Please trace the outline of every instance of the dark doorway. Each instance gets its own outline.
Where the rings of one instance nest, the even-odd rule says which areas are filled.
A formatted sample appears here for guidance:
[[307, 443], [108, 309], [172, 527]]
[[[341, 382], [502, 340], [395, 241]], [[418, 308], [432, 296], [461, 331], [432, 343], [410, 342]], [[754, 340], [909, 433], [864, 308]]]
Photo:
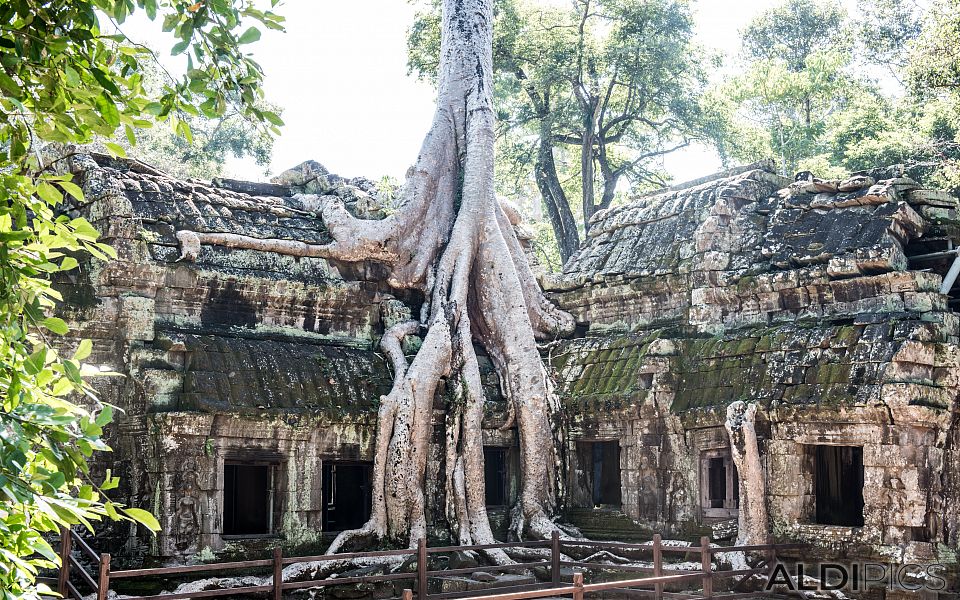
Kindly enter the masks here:
[[582, 477], [583, 493], [586, 497], [583, 502], [589, 501], [589, 505], [597, 507], [603, 505], [620, 507], [621, 503], [621, 491], [620, 450], [618, 441], [597, 441], [595, 442], [578, 442], [577, 449], [578, 471]]
[[224, 489], [223, 536], [254, 536], [271, 534], [273, 529], [274, 479], [275, 465], [226, 462], [224, 468]]
[[864, 480], [863, 453], [862, 447], [834, 446], [818, 445], [814, 447], [814, 486], [816, 498], [816, 507], [815, 520], [819, 524], [860, 527], [864, 525], [863, 510], [864, 506], [863, 493]]
[[507, 454], [506, 448], [498, 447], [484, 447], [484, 470], [485, 492], [485, 504], [489, 506], [503, 506], [508, 504]]
[[707, 466], [709, 483], [708, 490], [709, 496], [708, 500], [710, 508], [723, 508], [727, 495], [727, 481], [725, 464], [723, 457], [710, 458]]
[[739, 486], [738, 476], [729, 451], [725, 449], [703, 451], [701, 458], [701, 506], [704, 517], [715, 518], [727, 518], [738, 515]]
[[324, 531], [331, 532], [358, 528], [365, 524], [370, 517], [371, 503], [371, 484], [372, 468], [369, 463], [347, 463], [324, 461], [322, 469], [322, 487], [324, 500], [323, 504], [322, 527]]

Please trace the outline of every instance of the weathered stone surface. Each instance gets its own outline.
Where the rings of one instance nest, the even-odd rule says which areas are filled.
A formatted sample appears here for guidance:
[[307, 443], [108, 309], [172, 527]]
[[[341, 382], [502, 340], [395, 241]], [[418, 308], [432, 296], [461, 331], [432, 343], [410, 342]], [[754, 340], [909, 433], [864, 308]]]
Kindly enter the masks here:
[[[948, 261], [919, 266], [913, 260], [929, 243], [960, 243], [956, 201], [891, 170], [863, 173], [843, 181], [790, 181], [758, 164], [640, 198], [595, 215], [588, 240], [548, 288], [554, 300], [578, 320], [578, 335], [543, 346], [544, 361], [555, 378], [568, 430], [567, 477], [571, 518], [597, 536], [644, 540], [655, 530], [674, 537], [729, 536], [737, 508], [731, 499], [709, 499], [708, 466], [730, 455], [723, 423], [726, 406], [739, 399], [759, 405], [756, 425], [767, 476], [768, 508], [776, 539], [814, 543], [814, 554], [892, 560], [949, 560], [960, 543], [960, 321], [939, 289]], [[154, 510], [165, 527], [155, 545], [131, 552], [178, 560], [265, 548], [272, 544], [314, 549], [324, 536], [325, 465], [370, 461], [378, 399], [389, 387], [392, 374], [374, 346], [385, 327], [419, 314], [417, 299], [393, 297], [377, 264], [344, 265], [255, 251], [203, 246], [195, 263], [177, 263], [176, 232], [185, 229], [326, 243], [329, 239], [308, 193], [336, 195], [364, 219], [382, 216], [374, 184], [329, 174], [319, 163], [304, 163], [267, 188], [231, 182], [174, 181], [134, 161], [78, 156], [73, 165], [89, 201], [73, 208], [103, 230], [121, 258], [106, 265], [91, 262], [76, 276], [59, 281], [76, 334], [97, 341], [91, 361], [128, 377], [94, 379], [102, 398], [126, 411], [108, 434], [116, 450], [110, 466], [124, 478], [121, 500]], [[224, 537], [225, 465], [234, 461], [271, 464], [277, 537], [266, 542]], [[863, 470], [863, 526], [817, 524], [815, 449], [818, 445], [859, 447]], [[516, 430], [499, 430], [509, 417], [489, 358], [480, 359], [488, 401], [483, 443], [503, 453], [507, 505], [490, 508], [500, 532], [518, 488]], [[443, 539], [443, 479], [431, 474], [427, 486], [431, 534]], [[597, 460], [618, 476], [616, 506], [595, 507]], [[446, 398], [437, 397], [428, 473], [440, 474]], [[446, 584], [464, 590], [487, 583], [467, 578]], [[117, 544], [148, 543], [117, 530]], [[419, 340], [407, 339], [404, 350], [415, 351]]]
[[[725, 406], [740, 399], [760, 406], [757, 425], [766, 459], [768, 506], [777, 538], [811, 542], [824, 555], [903, 560], [905, 546], [948, 561], [958, 538], [958, 510], [942, 508], [959, 504], [958, 475], [942, 483], [939, 473], [960, 465], [945, 458], [956, 445], [958, 320], [938, 286], [949, 263], [934, 263], [928, 271], [909, 271], [908, 246], [927, 235], [954, 237], [956, 200], [903, 177], [856, 177], [831, 192], [831, 182], [787, 184], [770, 173], [753, 171], [698, 182], [697, 186], [646, 197], [596, 216], [591, 235], [552, 287], [554, 301], [574, 314], [587, 330], [586, 337], [553, 343], [547, 357], [569, 416], [573, 440], [619, 440], [624, 513], [650, 527], [683, 535], [712, 522], [701, 507], [705, 485], [702, 458], [729, 451], [722, 425]], [[823, 445], [862, 447], [864, 526], [844, 527], [817, 524], [813, 447]], [[654, 345], [671, 351], [653, 353]]]

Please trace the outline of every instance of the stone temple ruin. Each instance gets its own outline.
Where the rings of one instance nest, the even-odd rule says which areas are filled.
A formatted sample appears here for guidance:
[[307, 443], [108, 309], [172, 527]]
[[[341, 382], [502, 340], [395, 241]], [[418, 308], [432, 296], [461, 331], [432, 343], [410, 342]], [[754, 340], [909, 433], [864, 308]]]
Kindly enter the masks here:
[[[568, 426], [566, 519], [597, 538], [647, 539], [652, 530], [680, 538], [709, 534], [727, 540], [736, 531], [739, 483], [724, 425], [726, 407], [737, 399], [755, 403], [767, 502], [774, 540], [810, 542], [817, 556], [904, 562], [955, 562], [960, 539], [960, 326], [955, 261], [960, 225], [956, 198], [925, 188], [896, 170], [865, 173], [837, 189], [837, 183], [791, 182], [763, 164], [727, 172], [641, 198], [596, 215], [588, 238], [558, 276], [543, 277], [549, 296], [579, 322], [575, 336], [543, 346], [543, 359], [554, 375]], [[120, 254], [117, 261], [90, 264], [59, 282], [76, 336], [95, 339], [93, 363], [126, 375], [95, 380], [103, 399], [123, 409], [109, 435], [114, 452], [98, 459], [122, 478], [124, 499], [157, 515], [164, 529], [155, 537], [118, 525], [99, 539], [130, 556], [179, 561], [283, 546], [288, 553], [322, 548], [332, 533], [357, 526], [366, 520], [377, 401], [391, 386], [390, 367], [375, 345], [386, 326], [417, 312], [421, 299], [391, 294], [376, 263], [354, 266], [206, 244], [182, 261], [178, 231], [219, 232], [320, 243], [330, 241], [301, 191], [340, 195], [355, 213], [377, 218], [377, 192], [369, 180], [342, 180], [311, 162], [276, 184], [176, 181], [136, 161], [84, 155], [70, 160], [87, 200], [73, 210], [89, 219]], [[515, 431], [499, 429], [507, 417], [494, 372], [487, 365], [486, 499], [501, 537], [520, 478]], [[435, 522], [443, 521], [438, 445], [428, 485]], [[437, 399], [436, 442], [442, 442], [442, 396]]]

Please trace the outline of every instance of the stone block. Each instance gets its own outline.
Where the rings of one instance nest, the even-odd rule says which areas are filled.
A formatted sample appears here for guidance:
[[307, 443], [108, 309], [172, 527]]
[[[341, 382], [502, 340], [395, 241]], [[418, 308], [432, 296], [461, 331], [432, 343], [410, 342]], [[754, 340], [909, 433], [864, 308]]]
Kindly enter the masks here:
[[149, 341], [153, 339], [155, 334], [154, 329], [155, 312], [154, 307], [154, 299], [140, 296], [124, 296], [119, 299], [118, 324], [124, 338], [128, 340], [138, 340]]
[[947, 310], [947, 297], [942, 294], [931, 292], [903, 292], [903, 304], [905, 310], [919, 312], [942, 311]]

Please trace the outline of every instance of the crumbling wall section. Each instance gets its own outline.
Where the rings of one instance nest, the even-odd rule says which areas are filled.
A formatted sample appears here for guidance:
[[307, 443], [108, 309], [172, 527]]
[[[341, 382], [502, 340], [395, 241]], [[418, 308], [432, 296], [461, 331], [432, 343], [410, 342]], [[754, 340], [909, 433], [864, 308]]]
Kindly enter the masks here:
[[[587, 336], [554, 344], [548, 355], [562, 398], [582, 430], [614, 426], [624, 431], [659, 432], [650, 440], [657, 478], [632, 490], [622, 509], [633, 518], [659, 530], [689, 533], [712, 524], [701, 508], [701, 459], [729, 447], [722, 431], [724, 408], [738, 399], [758, 404], [757, 427], [766, 476], [773, 533], [777, 538], [810, 541], [826, 556], [868, 557], [899, 562], [948, 560], [955, 555], [957, 517], [947, 504], [956, 497], [956, 425], [958, 386], [956, 363], [960, 321], [940, 288], [944, 269], [912, 270], [916, 240], [957, 240], [957, 200], [896, 175], [879, 182], [862, 175], [843, 182], [802, 181], [791, 183], [759, 169], [652, 196], [596, 215], [588, 240], [551, 288], [557, 303], [574, 314]], [[864, 526], [844, 527], [816, 523], [812, 448], [820, 445], [857, 447], [863, 456]], [[656, 517], [644, 513], [644, 497], [663, 494]], [[656, 361], [667, 363], [653, 380], [649, 372]], [[640, 473], [643, 467], [632, 458], [624, 468]]]

